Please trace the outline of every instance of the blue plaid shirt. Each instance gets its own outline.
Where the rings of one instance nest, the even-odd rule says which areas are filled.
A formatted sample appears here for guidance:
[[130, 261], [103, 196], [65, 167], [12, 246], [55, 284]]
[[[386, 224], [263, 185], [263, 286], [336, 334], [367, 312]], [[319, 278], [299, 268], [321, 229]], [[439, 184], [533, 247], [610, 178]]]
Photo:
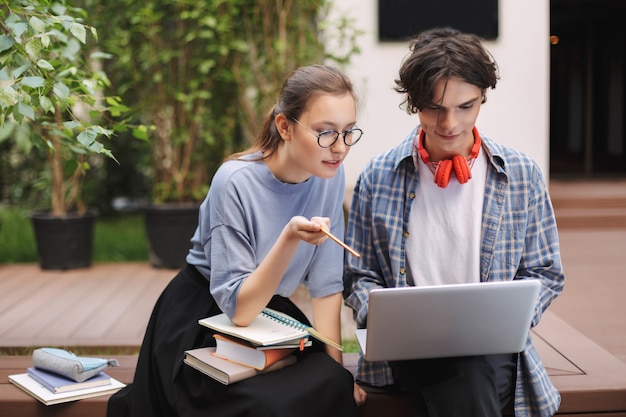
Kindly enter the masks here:
[[[481, 245], [481, 281], [501, 281], [517, 279], [540, 279], [542, 286], [531, 326], [536, 326], [546, 308], [562, 291], [565, 278], [561, 262], [557, 227], [551, 202], [539, 167], [531, 158], [517, 151], [500, 145], [481, 135], [483, 146], [489, 159], [483, 210]], [[346, 256], [344, 276], [346, 304], [352, 308], [358, 328], [366, 328], [369, 290], [380, 287], [407, 287], [406, 230], [419, 179], [413, 159], [415, 135], [418, 131], [418, 126], [400, 145], [370, 161], [357, 180], [351, 205], [345, 242], [361, 254], [360, 258]], [[516, 416], [553, 416], [560, 405], [560, 395], [552, 384], [529, 336], [524, 350], [519, 356], [514, 405]], [[360, 358], [356, 379], [378, 387], [394, 384], [391, 369], [387, 362], [368, 362]]]

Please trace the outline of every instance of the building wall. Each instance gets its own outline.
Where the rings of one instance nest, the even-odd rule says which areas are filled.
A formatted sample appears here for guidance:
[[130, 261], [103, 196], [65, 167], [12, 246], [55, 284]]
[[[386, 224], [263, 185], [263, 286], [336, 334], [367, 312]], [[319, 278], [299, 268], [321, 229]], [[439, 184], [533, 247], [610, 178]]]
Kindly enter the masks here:
[[[499, 0], [499, 35], [497, 40], [484, 42], [498, 63], [501, 78], [495, 89], [489, 91], [477, 123], [479, 130], [494, 140], [527, 153], [537, 160], [546, 177], [548, 176], [549, 152], [549, 0]], [[365, 136], [351, 151], [345, 163], [347, 174], [347, 188], [351, 190], [364, 164], [374, 156], [398, 144], [419, 121], [416, 115], [410, 116], [399, 107], [403, 97], [392, 89], [402, 60], [408, 51], [407, 43], [379, 43], [377, 35], [377, 0], [335, 0], [333, 12], [353, 17], [364, 34], [359, 39], [361, 54], [355, 57], [346, 69], [355, 84], [363, 102], [357, 125], [365, 131]]]

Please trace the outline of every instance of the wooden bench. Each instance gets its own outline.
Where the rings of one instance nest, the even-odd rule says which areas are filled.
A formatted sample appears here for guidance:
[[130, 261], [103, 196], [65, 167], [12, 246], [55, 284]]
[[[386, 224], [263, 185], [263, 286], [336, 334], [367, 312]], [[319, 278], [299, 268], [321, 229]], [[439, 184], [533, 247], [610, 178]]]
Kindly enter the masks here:
[[[533, 338], [552, 381], [561, 393], [562, 402], [558, 415], [573, 417], [626, 417], [626, 365], [556, 316], [548, 312], [544, 317], [540, 326], [533, 330]], [[22, 373], [31, 362], [31, 358], [26, 356], [0, 356], [0, 417], [43, 416], [77, 416], [104, 417], [109, 396], [102, 396], [59, 405], [45, 406], [8, 382], [8, 375]], [[368, 388], [369, 396], [368, 402], [361, 409], [362, 417], [386, 416], [391, 415], [399, 417], [410, 416], [410, 403], [407, 398]], [[116, 356], [120, 364], [120, 368], [111, 368], [107, 371], [115, 378], [126, 383], [132, 382], [137, 356]], [[345, 366], [351, 371], [355, 370], [358, 354], [349, 353], [344, 355]]]

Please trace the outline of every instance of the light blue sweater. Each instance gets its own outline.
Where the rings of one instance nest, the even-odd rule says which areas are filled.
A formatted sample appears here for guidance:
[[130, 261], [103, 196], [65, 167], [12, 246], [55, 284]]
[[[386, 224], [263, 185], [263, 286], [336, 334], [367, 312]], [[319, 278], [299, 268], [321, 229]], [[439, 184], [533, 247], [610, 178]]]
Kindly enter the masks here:
[[[340, 238], [344, 235], [343, 201], [345, 188], [345, 175], [342, 167], [332, 179], [313, 177], [300, 184], [285, 184], [276, 179], [264, 162], [236, 161], [226, 161], [218, 170], [213, 179], [209, 193], [200, 208], [198, 226], [191, 241], [193, 246], [187, 257], [187, 262], [195, 266], [210, 282], [210, 291], [221, 309], [231, 318], [235, 312], [238, 292], [243, 281], [259, 265], [276, 241], [280, 233], [293, 216], [300, 215], [310, 219], [314, 216], [329, 217], [331, 221], [331, 232]], [[319, 246], [301, 242], [275, 294], [289, 297], [303, 281], [312, 297], [321, 297], [342, 291], [343, 249], [334, 242], [328, 240]]]

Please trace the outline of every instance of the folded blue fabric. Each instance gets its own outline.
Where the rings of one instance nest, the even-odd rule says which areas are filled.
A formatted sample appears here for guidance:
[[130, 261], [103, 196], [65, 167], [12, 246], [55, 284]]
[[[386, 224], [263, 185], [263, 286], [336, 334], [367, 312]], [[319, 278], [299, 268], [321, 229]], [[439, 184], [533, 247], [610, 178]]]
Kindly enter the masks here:
[[82, 382], [96, 375], [109, 366], [116, 367], [119, 363], [114, 359], [107, 359], [88, 357], [80, 357], [64, 349], [46, 347], [34, 350], [32, 357], [34, 367], [59, 374], [69, 378], [77, 382]]

